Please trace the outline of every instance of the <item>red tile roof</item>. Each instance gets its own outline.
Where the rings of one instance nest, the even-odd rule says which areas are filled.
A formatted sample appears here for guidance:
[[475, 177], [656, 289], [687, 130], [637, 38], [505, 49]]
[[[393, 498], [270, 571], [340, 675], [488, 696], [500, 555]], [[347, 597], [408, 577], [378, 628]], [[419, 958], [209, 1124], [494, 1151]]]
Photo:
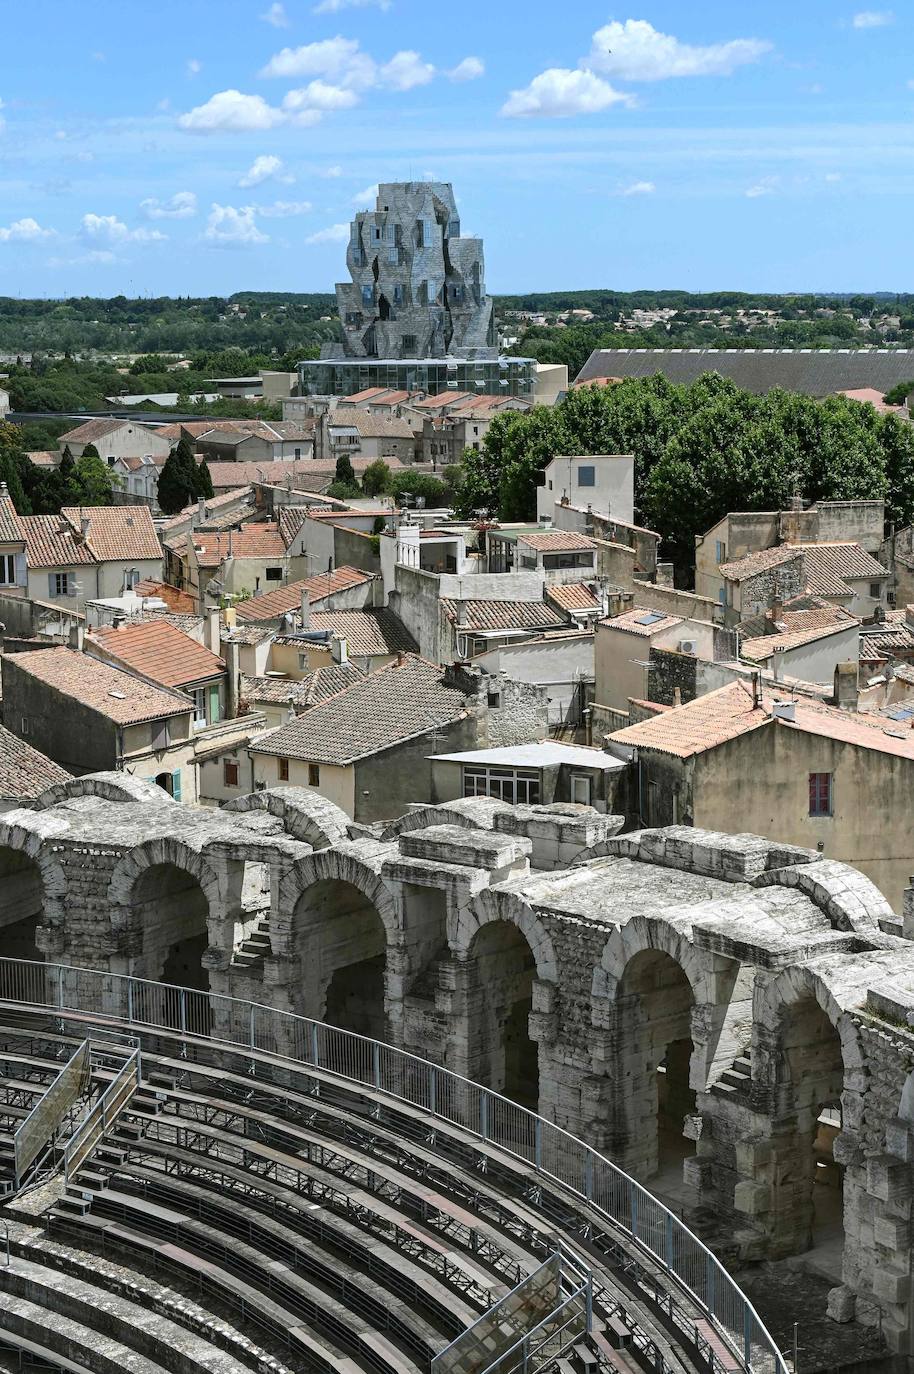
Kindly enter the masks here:
[[19, 522], [25, 537], [27, 565], [32, 569], [90, 565], [95, 561], [86, 543], [75, 536], [72, 526], [57, 515], [19, 516]]
[[545, 593], [547, 599], [567, 611], [592, 611], [601, 609], [601, 603], [585, 583], [566, 583], [547, 587]]
[[225, 675], [226, 668], [223, 660], [167, 620], [159, 619], [132, 623], [119, 627], [101, 627], [89, 632], [86, 643], [95, 643], [108, 656], [116, 658], [122, 666], [167, 687], [179, 687]]
[[17, 669], [120, 725], [129, 725], [187, 713], [193, 708], [191, 701], [176, 692], [153, 686], [138, 679], [131, 674], [71, 649], [61, 646], [14, 655], [9, 661]]
[[842, 621], [824, 625], [814, 625], [741, 641], [740, 657], [751, 662], [759, 662], [768, 658], [777, 650], [788, 650], [829, 637], [860, 624], [853, 617]]
[[601, 624], [610, 629], [617, 630], [643, 637], [649, 637], [656, 632], [666, 630], [682, 623], [682, 617], [668, 615], [649, 608], [636, 607], [617, 616], [603, 620]]
[[22, 543], [25, 539], [25, 534], [15, 507], [4, 486], [3, 490], [0, 494], [0, 541], [7, 543]]
[[588, 536], [570, 531], [553, 530], [540, 532], [524, 533], [518, 532], [517, 540], [538, 551], [547, 552], [593, 550], [596, 542]]
[[352, 567], [342, 566], [329, 573], [319, 574], [283, 586], [236, 604], [235, 608], [238, 621], [249, 622], [279, 619], [286, 613], [297, 611], [300, 607], [302, 591], [307, 591], [312, 603], [322, 600], [332, 594], [374, 579], [375, 575]]
[[87, 543], [90, 551], [98, 561], [144, 560], [161, 560], [162, 551], [149, 508], [145, 505], [103, 507], [63, 507], [61, 513], [76, 533], [80, 531], [82, 518], [88, 518]]
[[0, 799], [30, 802], [40, 795], [47, 787], [70, 780], [70, 774], [46, 756], [0, 725]]
[[[441, 598], [439, 604], [447, 618], [461, 630], [535, 629], [551, 626], [564, 625], [564, 620], [558, 612], [541, 601], [504, 601], [470, 600], [458, 601], [448, 598]], [[462, 607], [465, 620], [463, 624], [458, 624], [458, 609]]]
[[150, 579], [145, 579], [135, 584], [133, 589], [137, 596], [142, 597], [156, 598], [164, 601], [171, 611], [179, 614], [196, 615], [197, 608], [195, 599], [189, 594], [167, 583]]
[[473, 393], [450, 390], [446, 390], [435, 395], [431, 395], [414, 403], [414, 408], [422, 410], [429, 410], [439, 408], [445, 405], [452, 405], [456, 402], [476, 399]]
[[276, 522], [265, 522], [258, 524], [245, 525], [241, 529], [227, 532], [195, 531], [187, 537], [192, 539], [196, 552], [197, 563], [201, 567], [219, 566], [230, 556], [235, 559], [283, 559], [286, 550]]
[[334, 635], [346, 640], [350, 656], [359, 657], [363, 656], [376, 657], [392, 654], [398, 651], [417, 652], [418, 645], [399, 617], [391, 610], [384, 608], [370, 608], [361, 610], [316, 611], [311, 616], [311, 630], [330, 630]]

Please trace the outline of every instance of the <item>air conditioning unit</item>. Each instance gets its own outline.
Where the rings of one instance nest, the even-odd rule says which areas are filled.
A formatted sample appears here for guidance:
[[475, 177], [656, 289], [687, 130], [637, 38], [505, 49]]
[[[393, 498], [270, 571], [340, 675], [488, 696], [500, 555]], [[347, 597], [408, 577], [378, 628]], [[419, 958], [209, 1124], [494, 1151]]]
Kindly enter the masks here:
[[696, 642], [692, 640], [680, 640], [678, 648], [681, 653], [692, 655], [696, 654]]

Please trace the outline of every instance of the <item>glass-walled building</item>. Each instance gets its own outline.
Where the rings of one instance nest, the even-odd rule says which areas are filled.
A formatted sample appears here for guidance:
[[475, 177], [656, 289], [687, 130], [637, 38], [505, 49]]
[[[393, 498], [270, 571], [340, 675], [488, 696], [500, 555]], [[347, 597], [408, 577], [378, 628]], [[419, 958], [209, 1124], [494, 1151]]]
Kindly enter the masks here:
[[510, 396], [533, 401], [536, 387], [536, 361], [530, 358], [502, 357], [485, 360], [468, 360], [450, 357], [414, 359], [341, 358], [302, 361], [298, 366], [301, 395], [310, 396], [349, 396], [373, 387], [438, 394], [449, 389], [483, 395]]

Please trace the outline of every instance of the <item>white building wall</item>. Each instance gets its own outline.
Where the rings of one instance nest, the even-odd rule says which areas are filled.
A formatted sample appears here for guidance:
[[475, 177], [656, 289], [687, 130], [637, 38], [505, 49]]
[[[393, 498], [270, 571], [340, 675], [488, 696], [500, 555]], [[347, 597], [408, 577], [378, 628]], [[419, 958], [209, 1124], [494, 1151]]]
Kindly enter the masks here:
[[[595, 512], [630, 524], [634, 522], [634, 459], [632, 455], [555, 456], [545, 469], [545, 486], [537, 488], [537, 513], [539, 521], [552, 520], [554, 504], [567, 494], [570, 504], [577, 506], [591, 505]], [[582, 467], [594, 467], [594, 486], [579, 486], [578, 470]]]

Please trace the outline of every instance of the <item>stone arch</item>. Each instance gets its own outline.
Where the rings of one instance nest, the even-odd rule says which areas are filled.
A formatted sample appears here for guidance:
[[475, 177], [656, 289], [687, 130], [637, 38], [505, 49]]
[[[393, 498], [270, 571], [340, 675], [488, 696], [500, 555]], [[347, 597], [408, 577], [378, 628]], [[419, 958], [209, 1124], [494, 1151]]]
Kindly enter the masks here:
[[835, 930], [870, 936], [881, 933], [880, 919], [897, 919], [887, 899], [871, 880], [858, 870], [834, 860], [821, 860], [816, 862], [777, 868], [763, 873], [754, 879], [753, 886], [781, 886], [795, 888], [809, 897], [825, 914]]
[[134, 777], [120, 772], [102, 772], [71, 779], [66, 782], [56, 784], [44, 790], [35, 801], [34, 810], [42, 811], [75, 798], [94, 797], [117, 803], [132, 803], [168, 805], [173, 799], [154, 783], [147, 779]]
[[[217, 920], [222, 904], [221, 884], [215, 870], [200, 853], [174, 836], [162, 836], [132, 848], [117, 862], [109, 883], [108, 900], [113, 931], [125, 931], [140, 937], [140, 952], [134, 956], [131, 969], [137, 976], [168, 982], [182, 982], [197, 988], [208, 985], [200, 963], [209, 944], [209, 922]], [[176, 968], [185, 972], [186, 977], [164, 976]]]
[[5, 957], [29, 960], [43, 960], [42, 948], [55, 947], [51, 931], [61, 932], [66, 902], [67, 882], [61, 863], [44, 841], [44, 836], [15, 823], [0, 822], [0, 940]]
[[249, 794], [226, 802], [222, 809], [229, 812], [242, 813], [265, 811], [279, 819], [287, 833], [296, 839], [309, 844], [316, 850], [321, 850], [347, 840], [350, 819], [343, 810], [321, 795], [303, 788], [291, 787], [279, 787]]
[[274, 955], [287, 961], [291, 1010], [379, 1040], [387, 1038], [391, 951], [398, 945], [399, 925], [393, 896], [374, 868], [355, 853], [337, 848], [317, 851], [295, 863], [280, 882], [279, 914], [270, 933]]
[[687, 936], [664, 918], [639, 915], [624, 924], [613, 928], [602, 951], [600, 962], [593, 971], [591, 992], [595, 1002], [599, 999], [614, 999], [626, 968], [637, 955], [650, 951], [662, 952], [680, 967], [688, 980], [696, 1003], [702, 1003], [711, 999], [706, 962]]
[[[753, 1077], [771, 1105], [771, 1173], [778, 1181], [771, 1191], [771, 1207], [766, 1219], [770, 1255], [782, 1257], [816, 1248], [819, 1269], [831, 1264], [831, 1275], [837, 1283], [841, 1281], [844, 1238], [843, 1171], [854, 1150], [845, 1148], [844, 1128], [848, 1120], [858, 1120], [863, 1114], [862, 1090], [866, 1084], [865, 1054], [853, 1013], [842, 1005], [828, 968], [797, 964], [758, 984], [753, 1031]], [[849, 969], [835, 969], [836, 978]]]
[[526, 902], [511, 891], [483, 888], [469, 905], [448, 913], [448, 942], [457, 958], [468, 956], [474, 938], [485, 925], [494, 921], [503, 921], [515, 925], [524, 936], [534, 956], [537, 978], [543, 982], [557, 985], [559, 980], [557, 958], [553, 942], [543, 922]]

